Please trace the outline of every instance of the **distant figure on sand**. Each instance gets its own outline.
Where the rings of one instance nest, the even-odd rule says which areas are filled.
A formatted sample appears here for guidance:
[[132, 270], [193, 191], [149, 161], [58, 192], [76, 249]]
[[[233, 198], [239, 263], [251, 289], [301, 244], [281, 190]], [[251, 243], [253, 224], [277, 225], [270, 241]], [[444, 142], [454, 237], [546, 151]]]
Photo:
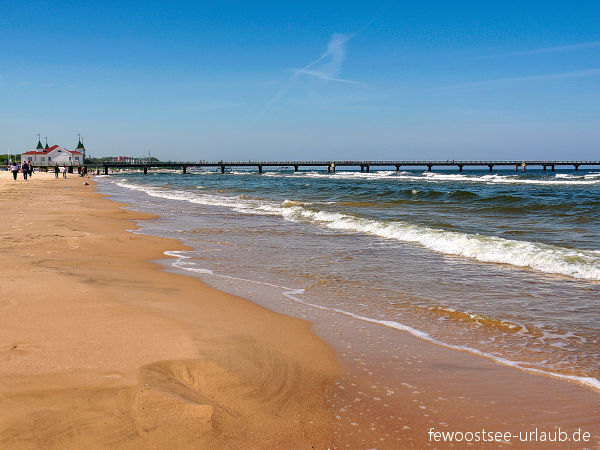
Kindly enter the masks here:
[[25, 161], [24, 161], [21, 166], [21, 172], [22, 170], [24, 180], [27, 180], [28, 175], [29, 171], [29, 166], [27, 162]]
[[13, 162], [12, 166], [11, 167], [11, 172], [12, 170], [14, 180], [17, 180], [18, 170], [19, 172], [19, 167], [16, 162]]
[[59, 170], [58, 164], [57, 166], [56, 164], [54, 168], [55, 178], [58, 178]]
[[67, 178], [67, 167], [65, 166], [62, 167], [62, 172], [63, 178]]
[[29, 177], [31, 177], [34, 171], [34, 167], [32, 162], [30, 162], [28, 163], [29, 167]]

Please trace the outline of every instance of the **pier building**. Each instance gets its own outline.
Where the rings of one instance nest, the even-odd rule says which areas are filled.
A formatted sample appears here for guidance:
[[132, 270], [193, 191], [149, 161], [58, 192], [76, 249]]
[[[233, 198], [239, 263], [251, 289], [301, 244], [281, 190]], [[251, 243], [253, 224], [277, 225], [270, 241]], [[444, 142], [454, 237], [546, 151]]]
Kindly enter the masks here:
[[50, 166], [54, 165], [67, 166], [76, 166], [84, 164], [84, 148], [80, 139], [76, 150], [69, 150], [58, 145], [48, 146], [47, 141], [45, 148], [42, 144], [39, 138], [35, 150], [26, 152], [21, 155], [21, 161], [27, 161], [36, 166]]

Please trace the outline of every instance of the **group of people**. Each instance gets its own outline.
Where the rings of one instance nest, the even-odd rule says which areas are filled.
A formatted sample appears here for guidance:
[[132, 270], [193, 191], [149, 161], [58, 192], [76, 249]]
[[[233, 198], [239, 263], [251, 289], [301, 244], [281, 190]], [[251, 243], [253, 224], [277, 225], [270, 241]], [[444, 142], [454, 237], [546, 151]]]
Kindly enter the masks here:
[[[58, 165], [57, 166], [56, 164], [54, 168], [55, 178], [59, 178], [58, 177], [59, 172], [61, 172], [63, 176], [63, 178], [67, 178], [67, 174], [68, 170], [66, 166], [63, 166], [60, 170]], [[78, 166], [77, 171], [78, 169], [78, 175], [82, 177], [87, 176], [88, 171], [87, 166], [83, 165], [85, 166]]]
[[67, 178], [67, 167], [65, 166], [62, 167], [62, 169], [59, 169], [59, 166], [57, 165], [56, 164], [54, 168], [55, 178], [58, 178], [59, 171], [62, 172], [63, 178]]
[[34, 165], [27, 161], [23, 161], [20, 165], [14, 161], [10, 166], [10, 171], [12, 172], [14, 180], [17, 180], [17, 176], [19, 172], [22, 172], [25, 180], [27, 180], [28, 176], [31, 177], [34, 171]]
[[[9, 170], [12, 172], [14, 180], [17, 180], [18, 173], [21, 172], [25, 181], [29, 177], [31, 177], [34, 171], [34, 165], [29, 161], [24, 161], [20, 164], [14, 162], [9, 165]], [[54, 167], [55, 178], [58, 178], [59, 173], [62, 173], [63, 178], [67, 178], [67, 174], [68, 170], [67, 166], [60, 167], [56, 164]], [[88, 170], [86, 166], [78, 166], [78, 174], [82, 177], [87, 176]]]

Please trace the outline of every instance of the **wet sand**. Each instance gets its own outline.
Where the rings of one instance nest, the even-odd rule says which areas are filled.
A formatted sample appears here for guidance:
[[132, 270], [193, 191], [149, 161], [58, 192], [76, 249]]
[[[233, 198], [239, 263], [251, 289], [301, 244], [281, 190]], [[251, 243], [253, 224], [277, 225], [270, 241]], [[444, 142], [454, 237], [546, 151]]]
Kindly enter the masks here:
[[[177, 241], [129, 233], [136, 221], [152, 217], [122, 209], [120, 204], [104, 199], [78, 177], [55, 180], [52, 174], [35, 174], [33, 180], [13, 182], [8, 173], [0, 171], [0, 189], [3, 213], [0, 305], [0, 448], [78, 448], [82, 447], [155, 448], [399, 448], [450, 445], [430, 440], [427, 430], [472, 432], [485, 430], [519, 432], [583, 429], [594, 437], [587, 443], [553, 444], [561, 447], [597, 448], [600, 423], [600, 393], [577, 384], [525, 373], [472, 355], [435, 346], [398, 331], [360, 321], [342, 320], [333, 313], [320, 313], [313, 319], [315, 335], [309, 322], [274, 313], [251, 302], [211, 289], [193, 277], [164, 272], [151, 261], [163, 258], [162, 251], [182, 249]], [[514, 439], [512, 448], [548, 448], [548, 443], [521, 443]], [[495, 448], [502, 443], [486, 443]]]

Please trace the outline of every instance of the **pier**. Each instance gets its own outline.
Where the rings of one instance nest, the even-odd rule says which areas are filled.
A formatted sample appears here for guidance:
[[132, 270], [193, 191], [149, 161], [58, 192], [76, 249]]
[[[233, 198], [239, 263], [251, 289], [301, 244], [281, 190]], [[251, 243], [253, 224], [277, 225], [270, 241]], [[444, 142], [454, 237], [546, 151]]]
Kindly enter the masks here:
[[571, 167], [577, 172], [581, 166], [592, 167], [600, 167], [600, 160], [589, 161], [581, 160], [533, 160], [515, 161], [489, 160], [485, 161], [467, 160], [449, 160], [445, 161], [439, 160], [345, 160], [283, 161], [268, 161], [250, 160], [248, 161], [166, 161], [133, 163], [125, 162], [106, 162], [96, 165], [92, 164], [88, 167], [98, 170], [102, 170], [104, 174], [108, 174], [110, 169], [117, 169], [134, 168], [142, 170], [146, 175], [149, 168], [180, 169], [185, 175], [189, 168], [214, 168], [224, 174], [228, 169], [241, 167], [248, 168], [256, 168], [260, 175], [265, 167], [288, 168], [298, 172], [300, 168], [306, 167], [327, 169], [328, 172], [333, 173], [340, 167], [346, 168], [351, 167], [360, 168], [361, 172], [368, 173], [375, 168], [391, 168], [399, 171], [403, 168], [422, 167], [431, 172], [435, 167], [456, 167], [460, 173], [465, 167], [482, 168], [488, 168], [491, 173], [495, 167], [510, 167], [517, 171], [525, 172], [529, 167], [537, 167], [552, 171], [561, 167]]

